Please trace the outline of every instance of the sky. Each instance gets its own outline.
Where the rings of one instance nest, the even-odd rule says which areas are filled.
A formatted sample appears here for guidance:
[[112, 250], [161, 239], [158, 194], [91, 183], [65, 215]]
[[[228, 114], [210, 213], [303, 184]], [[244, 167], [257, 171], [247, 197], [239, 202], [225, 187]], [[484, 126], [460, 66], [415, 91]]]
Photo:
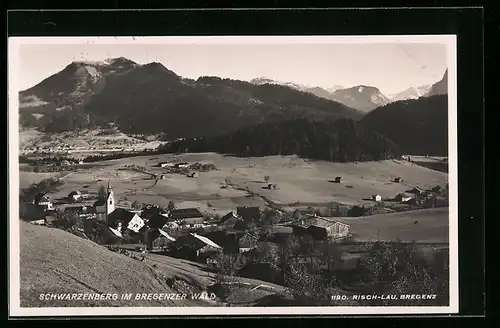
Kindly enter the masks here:
[[435, 83], [441, 79], [447, 67], [446, 45], [441, 43], [405, 43], [388, 41], [387, 43], [365, 43], [359, 44], [343, 43], [276, 43], [250, 44], [240, 43], [228, 44], [193, 43], [171, 44], [167, 43], [145, 44], [104, 44], [100, 43], [60, 44], [21, 44], [18, 53], [20, 90], [30, 88], [74, 61], [88, 61], [103, 60], [109, 58], [124, 57], [141, 64], [152, 62], [159, 62], [180, 76], [195, 79], [201, 76], [217, 76], [248, 81], [257, 77], [265, 77], [280, 81], [330, 88], [339, 85], [346, 87], [361, 85], [376, 86], [383, 94], [390, 95], [412, 87]]

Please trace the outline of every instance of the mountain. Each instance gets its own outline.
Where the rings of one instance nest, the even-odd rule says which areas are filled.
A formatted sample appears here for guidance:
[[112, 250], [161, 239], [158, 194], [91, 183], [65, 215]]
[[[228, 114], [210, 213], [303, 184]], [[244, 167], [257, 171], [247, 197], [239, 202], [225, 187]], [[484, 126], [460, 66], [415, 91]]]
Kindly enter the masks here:
[[[20, 96], [33, 95], [47, 104], [36, 107], [40, 114], [44, 115], [43, 119], [22, 119], [22, 124], [39, 127], [49, 132], [59, 132], [82, 128], [105, 125], [112, 122], [124, 133], [162, 133], [170, 140], [185, 137], [208, 136], [231, 132], [243, 127], [264, 122], [278, 122], [300, 117], [316, 119], [322, 119], [330, 117], [360, 119], [363, 114], [347, 106], [287, 87], [271, 84], [257, 85], [242, 81], [212, 77], [201, 77], [196, 80], [182, 78], [159, 63], [140, 65], [122, 60], [97, 64], [81, 63], [73, 63], [60, 72], [28, 90], [21, 92]], [[65, 110], [60, 110], [63, 103]], [[116, 65], [125, 62], [130, 64]], [[28, 117], [33, 118], [31, 111]]]
[[139, 66], [137, 63], [122, 57], [108, 59], [104, 61], [75, 61], [68, 65], [61, 71], [45, 79], [36, 85], [19, 93], [19, 101], [20, 123], [23, 125], [33, 125], [37, 126], [41, 125], [50, 124], [50, 113], [68, 110], [82, 106], [95, 94], [100, 92], [104, 88], [107, 79], [111, 76], [121, 74]]
[[441, 80], [432, 85], [427, 95], [428, 96], [440, 95], [447, 94], [448, 92], [448, 71], [447, 68]]
[[448, 152], [448, 99], [446, 95], [436, 95], [438, 96], [423, 97], [416, 99], [400, 101], [394, 102], [376, 109], [364, 116], [360, 121], [368, 130], [375, 131], [394, 141], [405, 154], [420, 155], [447, 156]]
[[426, 95], [429, 91], [431, 87], [431, 85], [422, 85], [424, 86], [416, 87], [411, 87], [391, 96], [390, 99], [392, 101], [396, 101], [413, 99], [417, 99], [421, 97]]
[[280, 85], [288, 87], [315, 95], [318, 97], [334, 101], [345, 105], [346, 106], [366, 113], [367, 112], [390, 102], [391, 100], [385, 96], [375, 87], [361, 85], [349, 88], [345, 88], [339, 85], [329, 88], [328, 90], [320, 87], [314, 87], [288, 82], [277, 81], [263, 77], [250, 80], [250, 83], [258, 85], [271, 84]]
[[336, 85], [334, 86], [326, 89], [328, 92], [333, 93], [338, 90], [343, 89], [345, 89], [345, 87], [340, 85]]
[[350, 107], [366, 113], [380, 106], [390, 103], [389, 99], [381, 93], [379, 89], [372, 86], [360, 85], [345, 89], [339, 89], [332, 93], [332, 97], [330, 99], [338, 102]]
[[303, 119], [299, 119], [276, 123], [265, 123], [240, 129], [234, 132], [214, 137], [190, 138], [176, 141], [160, 146], [159, 151], [164, 153], [193, 152], [215, 152], [240, 156], [296, 155], [306, 158], [343, 162], [381, 160], [399, 156], [400, 152], [397, 146], [391, 141], [376, 133], [372, 133], [363, 126], [352, 120], [344, 119], [316, 121]]
[[258, 77], [260, 78], [255, 78], [250, 81], [250, 83], [257, 85], [271, 84], [280, 85], [292, 88], [298, 90], [303, 91], [309, 88], [311, 87], [309, 87], [304, 85], [291, 82], [288, 82], [278, 81], [264, 77]]

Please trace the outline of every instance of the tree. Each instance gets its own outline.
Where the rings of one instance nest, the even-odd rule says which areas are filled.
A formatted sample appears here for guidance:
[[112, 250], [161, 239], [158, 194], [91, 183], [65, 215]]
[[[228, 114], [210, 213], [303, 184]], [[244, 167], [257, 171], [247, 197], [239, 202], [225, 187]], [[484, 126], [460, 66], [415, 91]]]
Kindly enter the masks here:
[[266, 175], [264, 178], [265, 182], [268, 183], [270, 179], [270, 176]]
[[107, 193], [106, 188], [102, 185], [100, 185], [98, 191], [98, 197], [97, 197], [99, 201], [103, 201], [105, 202], [107, 197]]
[[138, 210], [142, 209], [143, 205], [142, 203], [136, 200], [131, 204], [131, 206], [132, 208]]
[[174, 211], [176, 208], [176, 206], [174, 202], [173, 201], [169, 201], [168, 205], [167, 206], [167, 211], [170, 212]]
[[232, 181], [230, 177], [226, 177], [225, 179], [225, 183], [228, 185], [232, 184]]

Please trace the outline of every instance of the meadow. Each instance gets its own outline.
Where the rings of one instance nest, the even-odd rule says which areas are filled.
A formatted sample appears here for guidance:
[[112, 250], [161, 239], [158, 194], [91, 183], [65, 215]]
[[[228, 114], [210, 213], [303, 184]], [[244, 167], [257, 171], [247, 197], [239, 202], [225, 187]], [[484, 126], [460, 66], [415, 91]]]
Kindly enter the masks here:
[[[338, 203], [348, 205], [365, 205], [373, 203], [369, 198], [374, 194], [378, 194], [385, 198], [391, 198], [402, 192], [417, 186], [423, 189], [431, 188], [437, 185], [444, 187], [448, 181], [448, 175], [409, 162], [390, 160], [375, 162], [341, 163], [307, 160], [293, 156], [274, 156], [254, 158], [231, 157], [213, 153], [197, 153], [199, 154], [160, 155], [126, 158], [81, 165], [75, 172], [63, 178], [65, 184], [50, 196], [54, 198], [64, 197], [74, 190], [81, 190], [85, 185], [91, 193], [97, 194], [99, 186], [111, 183], [117, 200], [120, 205], [126, 207], [136, 200], [145, 203], [155, 204], [166, 207], [170, 201], [174, 201], [178, 207], [197, 207], [201, 210], [213, 214], [221, 214], [244, 205], [265, 207], [270, 204], [282, 207], [288, 207], [308, 205], [326, 206], [331, 203]], [[198, 177], [193, 178], [177, 173], [167, 173], [166, 169], [158, 167], [158, 163], [163, 161], [213, 164], [218, 168], [212, 171], [200, 172]], [[39, 173], [27, 172], [20, 172], [20, 185], [26, 185], [36, 180]], [[132, 165], [146, 167], [147, 173], [137, 172], [123, 168]], [[148, 173], [164, 174], [165, 179], [154, 180]], [[332, 183], [336, 176], [342, 176], [342, 183]], [[392, 182], [395, 177], [402, 177], [403, 181], [399, 183]], [[277, 185], [277, 189], [267, 189], [268, 183]], [[232, 184], [227, 188], [221, 188], [228, 180]], [[40, 174], [40, 179], [44, 178], [47, 174]], [[270, 179], [266, 183], [266, 176]]]

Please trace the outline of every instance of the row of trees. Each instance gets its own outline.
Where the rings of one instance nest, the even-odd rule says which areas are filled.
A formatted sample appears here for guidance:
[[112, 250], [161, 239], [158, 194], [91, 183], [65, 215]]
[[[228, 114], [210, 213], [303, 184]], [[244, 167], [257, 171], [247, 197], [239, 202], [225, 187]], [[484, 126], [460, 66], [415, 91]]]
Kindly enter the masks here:
[[400, 156], [400, 152], [397, 146], [391, 141], [378, 134], [370, 132], [360, 125], [349, 119], [345, 119], [318, 121], [299, 119], [278, 123], [266, 123], [244, 128], [232, 133], [216, 137], [196, 138], [178, 140], [159, 147], [158, 151], [163, 153], [196, 152], [216, 152], [241, 156], [297, 155], [303, 157], [340, 162], [381, 160]]

